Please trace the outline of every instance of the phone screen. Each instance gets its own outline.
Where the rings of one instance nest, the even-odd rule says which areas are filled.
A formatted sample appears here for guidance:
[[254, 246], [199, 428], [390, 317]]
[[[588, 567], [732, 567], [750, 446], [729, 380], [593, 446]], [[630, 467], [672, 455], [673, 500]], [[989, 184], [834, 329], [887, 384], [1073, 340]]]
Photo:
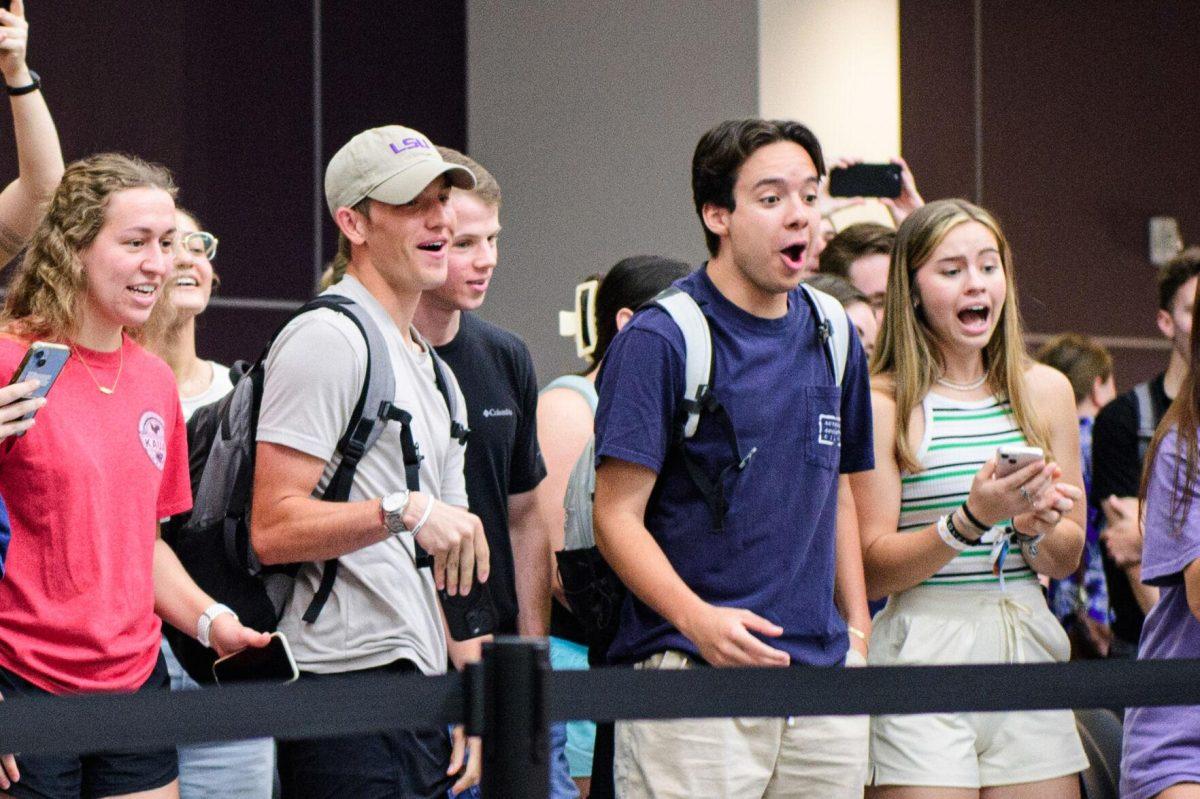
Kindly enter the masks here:
[[263, 648], [247, 648], [217, 660], [213, 666], [214, 681], [218, 684], [242, 682], [292, 682], [298, 678], [298, 671], [286, 639], [280, 632], [272, 633], [270, 642]]

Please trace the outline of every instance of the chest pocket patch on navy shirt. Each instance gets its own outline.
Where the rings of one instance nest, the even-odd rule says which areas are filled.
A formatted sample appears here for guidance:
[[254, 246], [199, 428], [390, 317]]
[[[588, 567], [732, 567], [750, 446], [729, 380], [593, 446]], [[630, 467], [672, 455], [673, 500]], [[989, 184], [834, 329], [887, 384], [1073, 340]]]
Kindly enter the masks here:
[[841, 423], [840, 412], [841, 390], [836, 386], [809, 386], [804, 388], [803, 406], [800, 410], [804, 432], [804, 452], [807, 461], [814, 466], [837, 471], [840, 465], [841, 443]]

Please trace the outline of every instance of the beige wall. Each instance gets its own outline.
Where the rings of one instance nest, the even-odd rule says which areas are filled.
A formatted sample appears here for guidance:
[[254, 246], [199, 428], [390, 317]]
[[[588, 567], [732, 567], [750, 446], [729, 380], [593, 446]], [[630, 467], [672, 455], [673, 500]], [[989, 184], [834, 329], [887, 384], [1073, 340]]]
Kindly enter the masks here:
[[829, 160], [853, 155], [869, 161], [884, 161], [900, 152], [899, 19], [898, 0], [759, 0], [759, 105], [762, 116], [797, 119], [806, 123], [818, 136]]

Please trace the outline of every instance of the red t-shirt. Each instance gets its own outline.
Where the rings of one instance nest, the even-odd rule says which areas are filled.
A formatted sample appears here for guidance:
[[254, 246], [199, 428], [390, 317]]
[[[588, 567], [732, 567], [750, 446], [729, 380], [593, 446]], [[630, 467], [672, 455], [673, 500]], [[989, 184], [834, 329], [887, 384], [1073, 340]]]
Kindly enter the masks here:
[[[133, 691], [145, 682], [158, 656], [161, 623], [154, 610], [153, 561], [157, 520], [191, 508], [186, 431], [173, 375], [165, 363], [126, 337], [121, 351], [106, 353], [77, 348], [94, 378], [73, 352], [26, 435], [0, 441], [0, 493], [9, 508], [12, 532], [5, 577], [0, 582], [0, 666], [52, 693]], [[25, 354], [27, 342], [0, 337], [0, 382], [7, 384]], [[101, 394], [95, 381], [108, 388], [117, 382], [113, 395]]]

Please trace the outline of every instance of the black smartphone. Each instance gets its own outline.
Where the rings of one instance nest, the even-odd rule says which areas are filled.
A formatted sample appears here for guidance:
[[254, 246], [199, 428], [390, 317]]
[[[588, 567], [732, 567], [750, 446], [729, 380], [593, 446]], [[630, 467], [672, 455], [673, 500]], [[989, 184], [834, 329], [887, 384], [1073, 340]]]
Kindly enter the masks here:
[[[10, 385], [32, 379], [38, 380], [40, 384], [28, 397], [45, 397], [65, 365], [70, 353], [69, 347], [60, 344], [36, 341], [31, 343], [24, 357], [10, 381]], [[33, 417], [36, 411], [31, 411], [20, 418], [25, 420]]]
[[247, 648], [219, 659], [212, 666], [214, 680], [218, 685], [239, 682], [275, 682], [288, 683], [298, 679], [299, 673], [286, 638], [282, 633], [275, 632], [270, 635], [270, 642], [263, 648]]
[[495, 632], [498, 625], [498, 615], [487, 583], [481, 583], [476, 579], [469, 594], [452, 596], [442, 589], [438, 592], [451, 637], [457, 641], [467, 640]]
[[901, 192], [901, 166], [892, 163], [878, 164], [861, 163], [845, 167], [831, 169], [830, 175], [829, 190], [831, 196], [848, 197], [880, 197], [897, 198]]

